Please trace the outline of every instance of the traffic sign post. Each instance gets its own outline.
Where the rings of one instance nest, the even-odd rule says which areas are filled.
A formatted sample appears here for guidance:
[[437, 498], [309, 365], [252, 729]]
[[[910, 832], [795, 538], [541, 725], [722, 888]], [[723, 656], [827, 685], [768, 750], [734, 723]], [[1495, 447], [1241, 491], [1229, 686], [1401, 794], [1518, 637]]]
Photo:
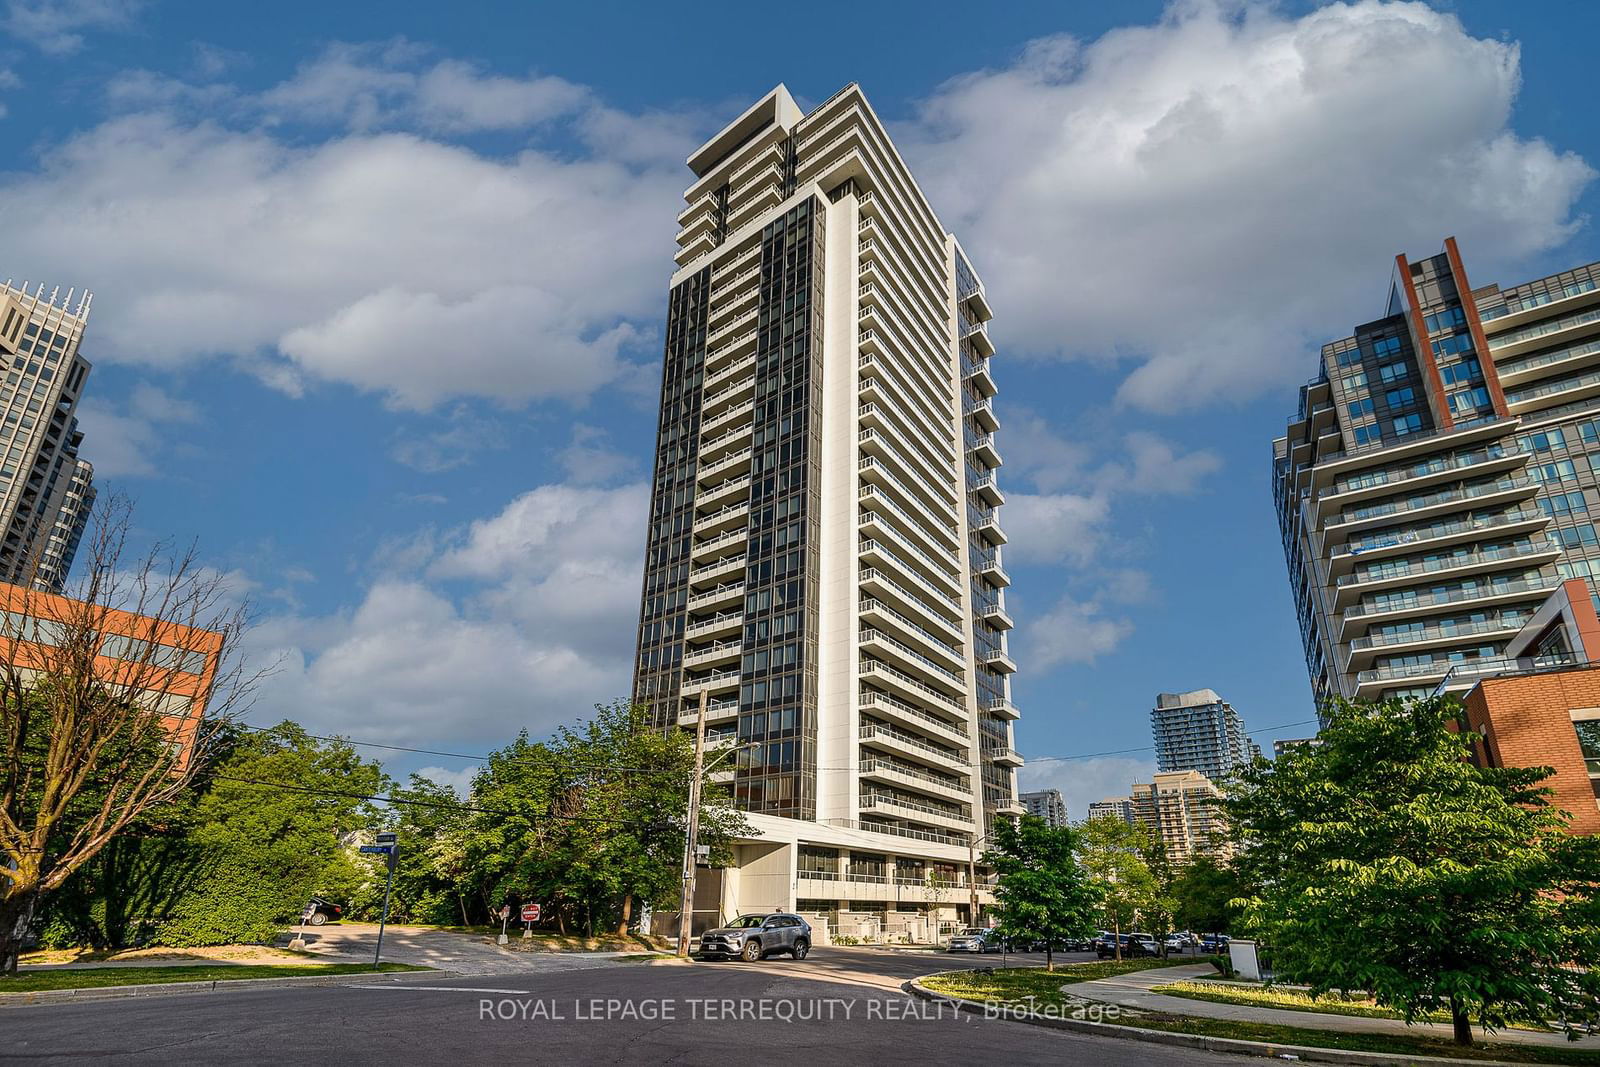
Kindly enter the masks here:
[[397, 863], [398, 849], [397, 834], [393, 832], [381, 832], [376, 835], [376, 844], [371, 846], [362, 846], [360, 851], [364, 853], [385, 854], [387, 858], [387, 880], [374, 959], [375, 970], [379, 965], [381, 958], [381, 947], [389, 909], [395, 868]]
[[523, 939], [531, 939], [532, 925], [540, 919], [541, 911], [541, 905], [536, 903], [522, 904], [520, 915], [523, 925]]
[[502, 920], [502, 931], [497, 940], [497, 944], [502, 945], [508, 945], [507, 924], [511, 913], [511, 909], [509, 905], [503, 905], [499, 910], [499, 916]]

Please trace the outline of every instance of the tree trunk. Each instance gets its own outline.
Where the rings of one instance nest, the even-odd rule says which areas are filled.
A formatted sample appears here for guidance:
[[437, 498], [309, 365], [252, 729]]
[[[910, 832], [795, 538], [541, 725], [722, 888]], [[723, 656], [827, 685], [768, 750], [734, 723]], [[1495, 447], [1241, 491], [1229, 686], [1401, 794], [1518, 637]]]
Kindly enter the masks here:
[[1120, 920], [1114, 916], [1113, 921], [1113, 929], [1114, 959], [1120, 962], [1122, 959], [1120, 936]]
[[621, 908], [621, 917], [616, 933], [624, 938], [627, 934], [632, 912], [633, 894], [629, 892], [624, 895]]
[[1471, 1045], [1473, 1041], [1470, 1017], [1458, 998], [1452, 998], [1451, 1005], [1451, 1013], [1454, 1035], [1454, 1042], [1459, 1045]]
[[1046, 968], [1047, 972], [1053, 972], [1053, 964], [1052, 943], [1047, 941], [1046, 944]]
[[467, 910], [464, 901], [464, 897], [458, 890], [458, 903], [460, 907], [462, 919], [462, 927], [470, 926]]
[[31, 926], [39, 896], [37, 891], [23, 893], [0, 903], [0, 978], [16, 976], [18, 965], [18, 959], [26, 936]]

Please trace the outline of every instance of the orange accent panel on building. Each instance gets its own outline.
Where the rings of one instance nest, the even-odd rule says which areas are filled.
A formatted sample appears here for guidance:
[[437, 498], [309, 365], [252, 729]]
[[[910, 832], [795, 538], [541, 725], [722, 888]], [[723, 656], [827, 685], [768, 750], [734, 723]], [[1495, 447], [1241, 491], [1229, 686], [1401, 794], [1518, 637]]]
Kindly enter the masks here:
[[1490, 766], [1528, 767], [1549, 765], [1556, 773], [1543, 784], [1554, 790], [1553, 805], [1572, 814], [1571, 831], [1585, 835], [1600, 834], [1600, 812], [1571, 715], [1572, 710], [1600, 708], [1600, 665], [1484, 679], [1466, 695], [1465, 710], [1470, 728], [1485, 735], [1482, 755]]
[[1454, 428], [1454, 422], [1445, 393], [1442, 377], [1430, 346], [1429, 337], [1416, 288], [1411, 276], [1410, 265], [1404, 254], [1396, 255], [1396, 271], [1403, 285], [1407, 308], [1407, 317], [1411, 330], [1416, 361], [1425, 372], [1427, 392], [1437, 428], [1442, 432]]
[[1460, 301], [1463, 313], [1471, 333], [1494, 412], [1503, 418], [1509, 415], [1507, 403], [1476, 304], [1472, 297], [1471, 289], [1457, 245], [1455, 237], [1446, 237], [1444, 248]]
[[[198, 671], [159, 667], [151, 657], [141, 663], [99, 653], [95, 659], [95, 673], [113, 685], [137, 686], [162, 696], [189, 701], [189, 709], [182, 715], [163, 714], [163, 725], [185, 748], [185, 762], [199, 727], [216, 678], [224, 643], [223, 634], [112, 608], [98, 608], [68, 597], [0, 582], [0, 611], [48, 623], [62, 623], [81, 633], [91, 626], [106, 638], [126, 638], [150, 642], [205, 657]], [[48, 666], [49, 656], [43, 643], [23, 639], [21, 627], [10, 622], [0, 628], [0, 653], [17, 667], [37, 669]]]

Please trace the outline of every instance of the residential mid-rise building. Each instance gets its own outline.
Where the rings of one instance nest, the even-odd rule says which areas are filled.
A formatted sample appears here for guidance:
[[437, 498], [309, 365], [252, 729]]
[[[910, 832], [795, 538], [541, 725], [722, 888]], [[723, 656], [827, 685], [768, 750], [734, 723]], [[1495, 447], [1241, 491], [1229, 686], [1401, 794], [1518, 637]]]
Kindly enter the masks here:
[[1019, 801], [1026, 814], [1042, 818], [1051, 828], [1060, 828], [1068, 825], [1070, 821], [1068, 811], [1059, 791], [1054, 789], [1048, 789], [1020, 793]]
[[1130, 789], [1130, 800], [1134, 819], [1147, 827], [1163, 846], [1167, 857], [1172, 863], [1181, 865], [1201, 856], [1226, 857], [1232, 853], [1224, 831], [1223, 817], [1217, 805], [1219, 791], [1211, 781], [1197, 771], [1187, 770], [1181, 772], [1157, 773], [1149, 783], [1136, 783]]
[[63, 589], [95, 498], [92, 466], [77, 455], [83, 439], [74, 413], [91, 365], [78, 353], [92, 300], [88, 292], [75, 302], [72, 290], [62, 299], [58, 290], [45, 297], [42, 284], [32, 291], [0, 284], [0, 363], [4, 364], [5, 381], [0, 384], [0, 580], [57, 592]]
[[1273, 482], [1285, 558], [1314, 696], [1372, 699], [1466, 690], [1482, 677], [1580, 653], [1535, 648], [1520, 656], [1508, 656], [1507, 645], [1564, 579], [1581, 578], [1593, 591], [1600, 571], [1600, 540], [1594, 521], [1600, 498], [1600, 264], [1590, 264], [1507, 288], [1470, 283], [1456, 242], [1449, 238], [1439, 254], [1418, 260], [1396, 256], [1386, 306], [1376, 318], [1322, 347], [1318, 375], [1300, 390], [1298, 410], [1274, 445]]
[[1279, 758], [1289, 751], [1303, 746], [1314, 745], [1318, 743], [1315, 738], [1301, 738], [1299, 739], [1278, 739], [1273, 741], [1273, 749], [1274, 759]]
[[692, 154], [671, 291], [633, 697], [660, 723], [694, 729], [702, 712], [712, 742], [737, 748], [725, 777], [758, 832], [726, 871], [710, 872], [709, 913], [791, 907], [853, 923], [862, 911], [953, 911], [925, 875], [966, 861], [996, 816], [1017, 814], [1011, 675], [999, 505], [988, 296], [958, 242], [945, 230], [859, 88], [852, 83], [806, 114], [780, 85]]
[[1194, 770], [1217, 782], [1235, 769], [1247, 764], [1260, 755], [1260, 750], [1245, 732], [1242, 717], [1212, 689], [1202, 689], [1188, 692], [1159, 694], [1150, 716], [1159, 772]]
[[1135, 820], [1132, 801], [1128, 796], [1104, 798], [1089, 805], [1087, 819], [1093, 819], [1107, 817], [1117, 818], [1132, 825]]

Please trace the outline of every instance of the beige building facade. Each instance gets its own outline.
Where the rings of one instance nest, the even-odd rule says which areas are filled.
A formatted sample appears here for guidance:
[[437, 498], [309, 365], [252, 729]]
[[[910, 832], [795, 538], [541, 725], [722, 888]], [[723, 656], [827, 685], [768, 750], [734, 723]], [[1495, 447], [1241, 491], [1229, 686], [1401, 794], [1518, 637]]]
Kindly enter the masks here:
[[883, 927], [937, 917], [953, 923], [967, 908], [965, 868], [994, 818], [1017, 814], [1009, 631], [1000, 508], [988, 298], [956, 239], [944, 229], [859, 87], [851, 84], [807, 114], [780, 85], [692, 154], [668, 309], [661, 406], [633, 697], [662, 724], [695, 729], [704, 700], [706, 729], [715, 751], [732, 750], [720, 775], [758, 829], [734, 868], [708, 875], [717, 897], [697, 901], [696, 925], [737, 912], [784, 907], [848, 926], [873, 918]]

